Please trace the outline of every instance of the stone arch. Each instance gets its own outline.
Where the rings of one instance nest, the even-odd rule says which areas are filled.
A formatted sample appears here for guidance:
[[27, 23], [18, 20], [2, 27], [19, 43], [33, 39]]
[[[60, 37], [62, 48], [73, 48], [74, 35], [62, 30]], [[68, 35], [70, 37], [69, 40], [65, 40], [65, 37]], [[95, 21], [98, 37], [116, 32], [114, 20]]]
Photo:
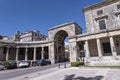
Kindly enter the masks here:
[[70, 31], [68, 29], [68, 31], [64, 29], [61, 29], [57, 31], [54, 33], [54, 40], [57, 34], [58, 35], [60, 33], [65, 33], [65, 36], [66, 34], [69, 38], [70, 36]]
[[[68, 33], [66, 31], [62, 30], [61, 30], [57, 32], [54, 37], [54, 42], [55, 46], [54, 44], [55, 50], [55, 62], [62, 62], [66, 60], [65, 53], [65, 45], [64, 41], [65, 39], [68, 35]], [[68, 59], [67, 58], [67, 60], [68, 60]]]
[[54, 39], [56, 41], [62, 41], [68, 36], [68, 32], [64, 30], [61, 30], [59, 31], [55, 34]]

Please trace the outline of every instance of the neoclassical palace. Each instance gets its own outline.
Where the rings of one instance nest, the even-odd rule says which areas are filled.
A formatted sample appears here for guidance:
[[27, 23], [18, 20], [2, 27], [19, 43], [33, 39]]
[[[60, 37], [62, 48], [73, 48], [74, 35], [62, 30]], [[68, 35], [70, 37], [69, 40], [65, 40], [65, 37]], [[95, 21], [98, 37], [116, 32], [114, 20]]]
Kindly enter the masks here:
[[[18, 61], [23, 60], [28, 60], [35, 61], [41, 59], [50, 59], [53, 64], [59, 62], [64, 61], [68, 58], [71, 62], [79, 61], [83, 60], [87, 65], [120, 65], [120, 0], [105, 0], [105, 1], [95, 4], [92, 5], [84, 8], [83, 11], [85, 15], [87, 32], [83, 34], [82, 31], [81, 27], [75, 22], [71, 22], [59, 25], [49, 29], [48, 32], [48, 36], [46, 36], [42, 34], [41, 35], [39, 31], [28, 31], [24, 33], [17, 31], [13, 37], [9, 38], [5, 36], [0, 36], [0, 60], [14, 60]], [[64, 41], [67, 36], [69, 39], [69, 57], [65, 56], [65, 45]]]

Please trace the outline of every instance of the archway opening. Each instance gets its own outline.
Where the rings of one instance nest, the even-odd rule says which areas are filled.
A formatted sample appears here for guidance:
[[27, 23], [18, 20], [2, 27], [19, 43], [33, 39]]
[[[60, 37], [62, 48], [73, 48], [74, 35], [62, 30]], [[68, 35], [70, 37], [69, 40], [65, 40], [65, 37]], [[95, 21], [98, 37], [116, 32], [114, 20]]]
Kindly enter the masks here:
[[[62, 30], [58, 32], [57, 32], [54, 39], [55, 41], [55, 62], [64, 62], [69, 60], [69, 52], [68, 55], [66, 55], [66, 47], [65, 47], [67, 43], [68, 44], [68, 42], [69, 41], [67, 37], [68, 37], [68, 33], [66, 31]], [[68, 45], [67, 46], [68, 49], [69, 47], [69, 45]]]
[[69, 61], [70, 59], [70, 55], [69, 44], [69, 40], [67, 36], [64, 41], [65, 46], [64, 44], [65, 50], [65, 61]]

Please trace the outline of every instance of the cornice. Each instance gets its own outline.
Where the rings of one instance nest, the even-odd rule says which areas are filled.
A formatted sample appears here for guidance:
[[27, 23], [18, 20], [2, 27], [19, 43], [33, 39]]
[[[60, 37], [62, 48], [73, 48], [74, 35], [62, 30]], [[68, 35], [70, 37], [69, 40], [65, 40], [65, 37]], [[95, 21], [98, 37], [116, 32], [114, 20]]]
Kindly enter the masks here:
[[120, 28], [115, 28], [117, 29], [108, 29], [104, 30], [94, 33], [90, 33], [82, 34], [74, 36], [72, 36], [68, 39], [71, 39], [76, 38], [89, 36], [94, 35], [105, 33], [111, 32], [114, 31], [119, 31], [120, 29]]

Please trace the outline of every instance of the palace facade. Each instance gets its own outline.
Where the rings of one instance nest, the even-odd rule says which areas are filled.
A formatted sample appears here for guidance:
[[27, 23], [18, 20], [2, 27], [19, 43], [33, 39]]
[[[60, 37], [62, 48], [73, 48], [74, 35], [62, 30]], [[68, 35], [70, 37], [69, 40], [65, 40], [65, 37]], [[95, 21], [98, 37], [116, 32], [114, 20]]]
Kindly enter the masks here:
[[22, 33], [18, 31], [16, 33], [11, 39], [4, 36], [0, 36], [0, 60], [14, 60], [18, 61], [21, 60], [30, 60], [35, 61], [41, 59], [49, 59], [53, 63], [61, 62], [66, 60], [65, 51], [65, 45], [64, 41], [67, 36], [69, 39], [69, 52], [67, 58], [71, 61], [69, 62], [81, 61], [81, 60], [85, 61], [86, 65], [120, 65], [120, 0], [105, 0], [105, 1], [95, 4], [94, 4], [83, 9], [83, 11], [85, 15], [87, 32], [84, 34], [82, 34], [82, 30], [80, 26], [76, 23], [74, 22], [67, 23], [60, 25], [54, 27], [48, 30], [48, 36], [46, 36], [42, 34], [41, 35], [39, 31], [29, 31], [25, 33]]

